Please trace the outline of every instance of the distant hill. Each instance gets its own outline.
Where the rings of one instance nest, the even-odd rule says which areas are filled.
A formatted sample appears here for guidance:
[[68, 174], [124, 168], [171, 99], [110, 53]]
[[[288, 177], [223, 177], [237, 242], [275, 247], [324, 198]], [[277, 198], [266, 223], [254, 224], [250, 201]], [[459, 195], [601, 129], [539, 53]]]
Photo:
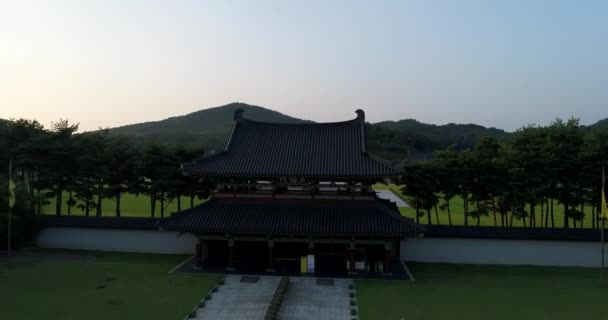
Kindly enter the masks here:
[[462, 149], [468, 149], [473, 148], [479, 139], [484, 136], [492, 136], [500, 139], [508, 136], [511, 134], [501, 129], [493, 128], [488, 128], [474, 124], [457, 124], [451, 123], [444, 125], [438, 125], [422, 123], [413, 119], [405, 119], [397, 121], [385, 121], [373, 124], [369, 131], [370, 149], [385, 157], [393, 158], [405, 155], [409, 158], [425, 158], [430, 156], [432, 151], [453, 145], [457, 148]]
[[173, 117], [164, 120], [128, 125], [110, 129], [110, 134], [130, 136], [143, 141], [171, 145], [180, 145], [188, 147], [202, 147], [208, 150], [224, 148], [232, 129], [234, 112], [237, 108], [242, 108], [246, 118], [261, 121], [287, 123], [301, 123], [307, 120], [298, 119], [269, 109], [242, 103], [232, 103], [224, 106], [200, 110], [186, 115]]
[[[287, 123], [301, 123], [309, 121], [292, 117], [266, 108], [240, 103], [232, 103], [227, 105], [202, 110], [181, 116], [173, 117], [163, 120], [123, 126], [110, 129], [110, 134], [130, 136], [143, 143], [156, 143], [189, 147], [203, 148], [207, 151], [224, 149], [232, 127], [234, 111], [238, 108], [244, 109], [246, 118], [261, 121]], [[440, 149], [453, 145], [460, 149], [472, 149], [479, 139], [484, 136], [492, 136], [499, 139], [508, 138], [511, 133], [495, 128], [489, 128], [474, 124], [456, 124], [436, 125], [423, 123], [412, 119], [405, 119], [397, 121], [384, 121], [368, 125], [368, 144], [370, 152], [387, 159], [399, 160], [407, 158], [412, 159], [422, 159], [430, 157], [435, 150]], [[600, 130], [608, 132], [608, 118], [587, 127], [591, 130]]]
[[[225, 147], [233, 124], [234, 111], [239, 108], [244, 109], [246, 118], [260, 121], [286, 123], [302, 123], [311, 121], [295, 118], [270, 109], [243, 103], [232, 103], [227, 105], [205, 109], [181, 116], [172, 117], [164, 120], [140, 123], [113, 128], [109, 129], [110, 135], [123, 135], [131, 138], [143, 144], [153, 143], [194, 148], [203, 148], [206, 152], [221, 150]], [[459, 149], [472, 149], [482, 136], [491, 136], [500, 139], [508, 138], [513, 134], [500, 129], [473, 124], [457, 124], [451, 123], [443, 125], [426, 124], [413, 119], [404, 119], [397, 121], [384, 121], [372, 124], [367, 123], [368, 135], [368, 147], [371, 153], [384, 158], [394, 160], [430, 158], [435, 150], [442, 149], [452, 145]], [[599, 133], [608, 135], [608, 118], [580, 128], [589, 133]], [[0, 129], [6, 126], [7, 121], [0, 118]]]
[[455, 139], [457, 140], [456, 144], [470, 145], [469, 144], [470, 139], [474, 139], [480, 135], [500, 137], [508, 134], [506, 131], [492, 127], [488, 128], [477, 124], [459, 124], [451, 123], [443, 125], [426, 124], [413, 119], [403, 119], [405, 120], [393, 121], [386, 121], [375, 123], [375, 125], [398, 131], [413, 132], [424, 132], [426, 136], [443, 144], [453, 144]]
[[[238, 108], [244, 109], [246, 118], [260, 121], [290, 123], [301, 123], [306, 121], [264, 108], [241, 103], [232, 103], [227, 105], [213, 108], [205, 109], [182, 116], [173, 117], [163, 120], [130, 125], [110, 129], [110, 134], [130, 136], [141, 142], [203, 148], [208, 151], [224, 149], [232, 127], [234, 111]], [[457, 124], [439, 125], [434, 125], [422, 123], [415, 120], [408, 119], [399, 121], [386, 121], [368, 125], [370, 152], [389, 159], [420, 158], [427, 158], [434, 150], [452, 145], [462, 148], [472, 148], [481, 136], [488, 135], [500, 137], [508, 134], [502, 130], [470, 124], [462, 125]]]
[[608, 118], [595, 122], [597, 123], [593, 124], [586, 127], [593, 131], [602, 130], [600, 131], [608, 132]]

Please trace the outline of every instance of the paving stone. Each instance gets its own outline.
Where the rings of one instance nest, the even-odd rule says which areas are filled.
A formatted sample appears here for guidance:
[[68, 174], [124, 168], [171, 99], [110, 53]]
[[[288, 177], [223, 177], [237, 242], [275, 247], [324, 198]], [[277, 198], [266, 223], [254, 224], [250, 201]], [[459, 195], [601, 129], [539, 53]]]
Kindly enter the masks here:
[[334, 283], [332, 286], [326, 285], [318, 285], [315, 278], [292, 277], [284, 300], [279, 313], [281, 320], [306, 320], [310, 319], [329, 320], [348, 320], [352, 319], [349, 292], [349, 285], [353, 285], [352, 279], [334, 279]]
[[212, 299], [207, 301], [204, 308], [199, 308], [197, 315], [194, 319], [227, 320], [263, 320], [265, 314], [274, 293], [280, 281], [280, 277], [266, 276], [262, 276], [256, 283], [240, 282], [242, 276], [234, 275], [229, 275], [219, 291], [212, 293]]

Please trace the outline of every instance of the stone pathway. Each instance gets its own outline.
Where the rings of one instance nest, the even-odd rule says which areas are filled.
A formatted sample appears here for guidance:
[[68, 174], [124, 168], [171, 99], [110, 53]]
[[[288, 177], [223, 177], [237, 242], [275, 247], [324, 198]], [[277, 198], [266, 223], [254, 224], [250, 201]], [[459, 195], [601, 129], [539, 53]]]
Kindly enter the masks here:
[[376, 193], [379, 198], [388, 200], [395, 203], [398, 207], [408, 207], [410, 206], [392, 191], [393, 190], [387, 189], [384, 189], [380, 190], [376, 190]]
[[193, 319], [226, 320], [263, 320], [267, 309], [280, 280], [279, 276], [260, 276], [258, 282], [252, 283], [240, 282], [242, 276], [238, 275], [228, 275], [225, 280], [225, 284], [220, 286], [218, 292], [213, 292], [211, 300], [206, 300], [204, 308], [199, 308], [197, 314]]
[[282, 304], [279, 314], [282, 320], [306, 320], [310, 319], [321, 320], [344, 320], [357, 319], [357, 316], [351, 314], [351, 308], [357, 309], [357, 307], [351, 307], [350, 303], [351, 299], [356, 301], [356, 295], [353, 299], [349, 295], [351, 291], [348, 286], [355, 285], [351, 279], [334, 279], [333, 285], [317, 285], [317, 278], [295, 277], [291, 277], [290, 282], [285, 299]]

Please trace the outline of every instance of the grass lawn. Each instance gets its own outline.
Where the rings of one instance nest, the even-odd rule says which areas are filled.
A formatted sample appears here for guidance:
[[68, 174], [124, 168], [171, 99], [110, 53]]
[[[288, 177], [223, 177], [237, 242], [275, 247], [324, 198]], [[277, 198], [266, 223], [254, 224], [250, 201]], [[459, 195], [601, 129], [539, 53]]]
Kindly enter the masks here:
[[[121, 216], [146, 217], [150, 217], [150, 197], [146, 195], [124, 194], [121, 200]], [[115, 216], [115, 208], [116, 204], [114, 200], [110, 199], [102, 199], [102, 216]], [[49, 199], [50, 203], [42, 208], [42, 214], [55, 214], [55, 198]], [[177, 211], [177, 201], [173, 201], [168, 203], [165, 209], [165, 216], [169, 215], [173, 212]], [[181, 198], [182, 210], [190, 207], [190, 198], [185, 196]], [[74, 206], [72, 209], [72, 215], [84, 215], [84, 211]], [[157, 200], [155, 216], [160, 218], [160, 201]], [[64, 215], [67, 215], [67, 203], [64, 203], [62, 210]], [[195, 197], [194, 205], [198, 205], [204, 201]], [[67, 191], [63, 196], [64, 201], [67, 202], [69, 198]], [[95, 216], [95, 209], [93, 209], [90, 214]]]
[[[464, 225], [464, 201], [461, 197], [457, 196], [450, 201], [450, 208], [453, 225]], [[408, 204], [412, 205], [401, 192], [400, 186], [394, 185], [377, 184], [372, 187], [377, 190], [382, 189], [388, 189], [392, 191], [398, 196], [405, 200]], [[554, 205], [554, 219], [555, 227], [563, 227], [563, 206], [555, 202]], [[448, 224], [448, 216], [447, 211], [438, 210], [439, 221], [437, 221], [434, 210], [431, 213], [431, 222], [434, 224]], [[583, 222], [583, 228], [591, 228], [592, 224], [591, 207], [586, 206], [586, 215]], [[480, 226], [494, 226], [494, 221], [492, 213], [486, 216], [482, 216], [480, 222]], [[415, 208], [400, 208], [402, 215], [413, 218], [415, 218]], [[522, 227], [524, 226], [523, 220], [513, 219], [513, 226]], [[540, 212], [541, 206], [536, 206], [537, 227], [540, 222]], [[426, 224], [428, 221], [426, 212], [420, 218], [421, 223]], [[469, 225], [477, 225], [477, 221], [474, 217], [469, 217]], [[474, 204], [470, 204], [470, 210], [475, 210]], [[500, 217], [497, 213], [497, 221], [500, 226]], [[580, 222], [577, 222], [577, 228], [580, 227]], [[570, 220], [570, 227], [572, 227], [572, 220]], [[445, 203], [441, 199], [440, 204]], [[551, 226], [551, 222], [549, 219], [549, 226]], [[528, 219], [525, 224], [528, 224]], [[527, 209], [529, 212], [529, 205]]]
[[193, 307], [219, 279], [217, 276], [193, 275], [171, 275], [167, 272], [187, 257], [180, 255], [160, 255], [116, 253], [86, 252], [82, 254], [97, 255], [97, 263], [71, 262], [9, 262], [0, 260], [0, 319], [14, 320], [29, 319], [87, 319], [91, 320], [104, 319], [183, 319]]
[[[356, 280], [361, 320], [401, 319], [416, 320], [430, 320], [461, 319], [465, 320], [510, 319], [529, 320], [547, 319], [556, 320], [581, 318], [592, 320], [606, 319], [608, 288], [600, 288], [598, 284], [599, 270], [592, 268], [565, 268], [455, 265], [449, 264], [411, 264], [410, 267], [416, 278], [416, 282], [372, 280]], [[69, 253], [97, 256], [96, 263], [70, 262], [10, 262], [0, 259], [0, 319], [20, 320], [25, 319], [183, 319], [191, 309], [218, 280], [219, 276], [197, 275], [171, 275], [166, 272], [187, 257], [179, 255], [161, 255], [75, 251]]]
[[599, 288], [599, 270], [594, 268], [567, 268], [463, 265], [437, 264], [411, 264], [410, 267], [417, 281], [413, 282], [406, 282], [371, 280], [357, 280], [356, 285], [361, 319], [366, 320], [386, 319], [399, 320], [437, 320], [456, 319], [471, 320], [504, 319], [533, 320], [546, 319], [557, 320], [584, 319], [593, 320], [608, 319], [608, 288]]

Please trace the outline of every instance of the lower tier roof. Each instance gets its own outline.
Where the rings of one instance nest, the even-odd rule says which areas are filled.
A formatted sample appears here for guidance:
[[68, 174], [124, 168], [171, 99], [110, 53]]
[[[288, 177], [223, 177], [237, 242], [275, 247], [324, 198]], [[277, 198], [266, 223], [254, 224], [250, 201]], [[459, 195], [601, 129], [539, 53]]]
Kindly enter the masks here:
[[411, 219], [402, 217], [394, 204], [382, 199], [366, 200], [320, 200], [286, 199], [213, 198], [203, 204], [174, 214], [162, 222], [162, 227], [167, 230], [205, 234], [260, 236], [312, 237], [316, 238], [339, 237], [359, 237], [374, 238], [397, 237], [414, 237], [423, 233], [423, 228]]

